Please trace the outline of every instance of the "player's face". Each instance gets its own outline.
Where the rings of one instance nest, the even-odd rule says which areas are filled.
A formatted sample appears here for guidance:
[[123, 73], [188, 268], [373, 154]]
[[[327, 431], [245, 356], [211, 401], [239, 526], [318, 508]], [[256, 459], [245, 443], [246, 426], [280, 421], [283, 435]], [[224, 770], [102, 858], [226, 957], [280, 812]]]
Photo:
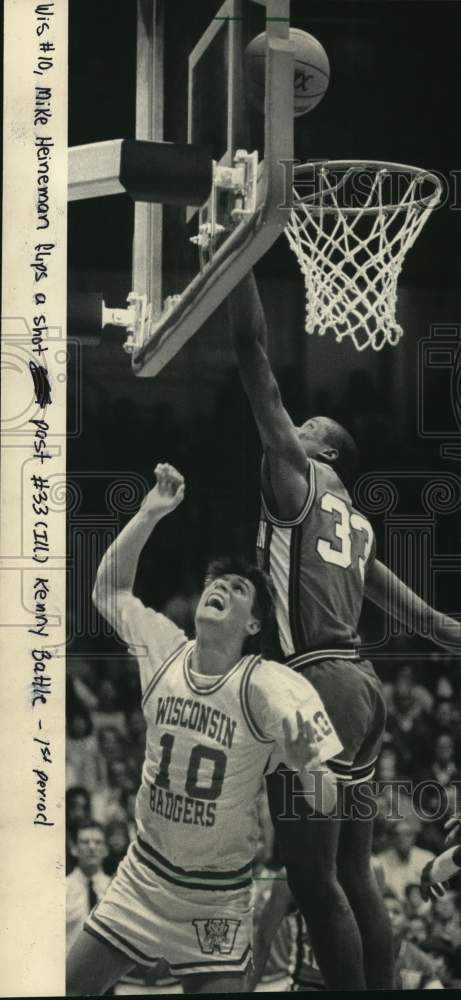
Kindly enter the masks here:
[[199, 601], [196, 614], [196, 625], [215, 624], [232, 628], [233, 633], [241, 635], [242, 641], [249, 634], [255, 633], [254, 624], [256, 620], [252, 610], [255, 599], [255, 587], [248, 578], [235, 574], [226, 574], [207, 583]]
[[308, 457], [315, 457], [321, 452], [325, 442], [325, 428], [323, 418], [319, 417], [313, 417], [306, 421], [302, 426], [297, 429], [299, 438]]

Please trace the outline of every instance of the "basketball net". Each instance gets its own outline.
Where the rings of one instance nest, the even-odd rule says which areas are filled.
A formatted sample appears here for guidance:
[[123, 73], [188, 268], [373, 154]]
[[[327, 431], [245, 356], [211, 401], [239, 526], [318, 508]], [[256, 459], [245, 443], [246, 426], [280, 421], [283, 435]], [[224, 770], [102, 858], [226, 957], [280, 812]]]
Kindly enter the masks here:
[[371, 346], [375, 350], [381, 350], [385, 344], [396, 345], [403, 332], [396, 318], [398, 278], [407, 252], [415, 241], [433, 208], [440, 201], [441, 183], [435, 175], [420, 169], [397, 164], [356, 161], [315, 161], [295, 167], [293, 209], [285, 231], [291, 248], [297, 256], [304, 277], [306, 293], [306, 332], [322, 334], [333, 330], [338, 342], [349, 336], [359, 351]]

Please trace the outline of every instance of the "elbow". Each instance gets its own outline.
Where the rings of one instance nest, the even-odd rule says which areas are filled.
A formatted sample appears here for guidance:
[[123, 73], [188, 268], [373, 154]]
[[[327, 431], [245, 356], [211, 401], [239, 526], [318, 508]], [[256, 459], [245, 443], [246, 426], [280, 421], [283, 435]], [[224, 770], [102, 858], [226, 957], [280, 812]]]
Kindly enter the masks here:
[[92, 602], [99, 612], [107, 604], [107, 600], [110, 595], [111, 588], [110, 585], [110, 574], [107, 573], [107, 565], [103, 559], [97, 571], [92, 593]]
[[95, 581], [92, 593], [92, 601], [95, 607], [100, 610], [102, 603], [102, 583], [101, 578], [98, 571]]

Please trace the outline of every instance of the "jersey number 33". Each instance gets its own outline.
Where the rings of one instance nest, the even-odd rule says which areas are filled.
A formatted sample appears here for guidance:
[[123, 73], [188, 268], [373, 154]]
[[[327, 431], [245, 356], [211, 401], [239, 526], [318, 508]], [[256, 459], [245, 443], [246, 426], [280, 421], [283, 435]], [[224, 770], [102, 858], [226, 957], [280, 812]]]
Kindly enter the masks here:
[[364, 580], [366, 564], [370, 554], [373, 542], [373, 534], [369, 522], [356, 511], [350, 511], [344, 500], [334, 494], [327, 492], [321, 497], [320, 504], [321, 510], [330, 515], [334, 522], [334, 542], [319, 536], [316, 547], [318, 555], [325, 561], [346, 569], [352, 565], [353, 557], [353, 535], [358, 532], [360, 537], [359, 539], [360, 553], [357, 558], [361, 576]]

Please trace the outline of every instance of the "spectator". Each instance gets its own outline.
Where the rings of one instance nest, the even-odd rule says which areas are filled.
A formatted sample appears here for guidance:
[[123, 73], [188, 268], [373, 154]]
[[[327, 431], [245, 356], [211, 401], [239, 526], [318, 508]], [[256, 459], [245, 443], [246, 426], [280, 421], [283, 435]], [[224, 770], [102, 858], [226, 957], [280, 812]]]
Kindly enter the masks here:
[[385, 690], [388, 706], [388, 710], [391, 715], [398, 711], [402, 696], [411, 704], [413, 711], [417, 714], [427, 714], [431, 713], [433, 706], [433, 698], [428, 689], [424, 686], [415, 682], [413, 670], [410, 664], [403, 664], [398, 672], [393, 685], [385, 684]]
[[127, 762], [129, 771], [132, 776], [135, 783], [139, 784], [141, 777], [141, 773], [145, 755], [146, 733], [146, 725], [144, 715], [140, 708], [135, 708], [126, 713], [126, 720], [128, 736], [127, 742], [128, 746], [128, 751]]
[[108, 783], [97, 791], [92, 797], [92, 809], [94, 818], [103, 825], [115, 820], [124, 822], [126, 817], [122, 802], [123, 793], [136, 790], [133, 780], [129, 774], [126, 762], [122, 760], [114, 760], [109, 762], [107, 772]]
[[460, 779], [460, 773], [455, 758], [455, 754], [454, 741], [452, 736], [448, 734], [441, 734], [436, 738], [434, 759], [428, 773], [428, 778], [432, 778], [445, 788], [453, 782]]
[[120, 862], [126, 854], [130, 841], [129, 831], [127, 823], [118, 820], [114, 820], [107, 825], [106, 832], [106, 839], [108, 849], [104, 864], [104, 870], [107, 875], [114, 876]]
[[434, 738], [441, 734], [447, 734], [452, 736], [455, 740], [459, 740], [460, 736], [459, 716], [453, 701], [449, 699], [442, 699], [437, 702], [434, 709], [432, 721]]
[[461, 928], [460, 913], [456, 903], [456, 897], [453, 892], [449, 892], [444, 896], [435, 900], [433, 903], [431, 933], [431, 937], [447, 942], [451, 946], [458, 948], [461, 947]]
[[76, 865], [73, 871], [66, 877], [66, 946], [68, 952], [79, 934], [88, 914], [104, 894], [110, 882], [110, 878], [104, 873], [102, 865], [107, 852], [106, 840], [103, 828], [99, 824], [89, 821], [80, 825], [76, 833], [74, 846], [72, 850], [76, 859]]
[[133, 657], [124, 658], [123, 667], [118, 683], [119, 697], [120, 704], [124, 706], [125, 711], [129, 711], [138, 708], [141, 700], [141, 692], [139, 676], [139, 670], [137, 660]]
[[[454, 695], [453, 681], [447, 676], [440, 676], [437, 681], [435, 692], [437, 699], [453, 699]], [[458, 663], [454, 657], [448, 665], [448, 669], [450, 669], [450, 665], [453, 667], [457, 667]], [[440, 654], [438, 654], [438, 658], [440, 659]]]
[[112, 761], [124, 759], [126, 752], [126, 746], [125, 741], [120, 732], [117, 728], [111, 725], [108, 725], [101, 728], [98, 734], [99, 750], [106, 764]]
[[66, 875], [75, 867], [75, 858], [72, 851], [72, 845], [74, 844], [77, 830], [82, 823], [90, 820], [90, 796], [87, 790], [81, 786], [74, 786], [66, 790]]
[[376, 766], [376, 780], [380, 782], [396, 781], [401, 778], [398, 769], [398, 756], [394, 746], [390, 744], [384, 746], [382, 750]]
[[409, 883], [405, 889], [405, 913], [408, 918], [424, 916], [430, 911], [430, 903], [424, 901], [421, 892], [421, 888], [419, 883]]
[[414, 915], [407, 918], [406, 932], [405, 933], [406, 940], [424, 950], [428, 940], [428, 924], [426, 920], [423, 916]]
[[[387, 841], [390, 822], [403, 818], [416, 825], [416, 829], [419, 829], [419, 822], [415, 817], [412, 799], [410, 795], [411, 787], [410, 782], [404, 780], [398, 769], [398, 758], [395, 748], [392, 744], [387, 744], [383, 749], [377, 762], [376, 770], [377, 798], [379, 817], [382, 823], [381, 830]], [[382, 842], [379, 846], [375, 843], [375, 850], [382, 850], [388, 844]]]
[[392, 926], [395, 952], [395, 988], [400, 990], [417, 989], [439, 989], [443, 988], [434, 965], [428, 957], [414, 944], [405, 938], [406, 922], [402, 902], [390, 892], [386, 892], [384, 899]]
[[404, 901], [406, 886], [412, 883], [419, 883], [422, 871], [426, 863], [433, 858], [434, 854], [415, 846], [415, 831], [407, 821], [399, 821], [394, 826], [391, 836], [391, 846], [379, 854], [378, 859], [383, 869], [387, 887], [391, 890], [398, 899]]
[[432, 962], [439, 978], [445, 988], [453, 989], [461, 986], [461, 953], [459, 948], [454, 948], [446, 941], [435, 938], [430, 938], [427, 942], [425, 948], [426, 953]]
[[422, 699], [418, 695], [418, 689], [414, 687], [406, 669], [399, 674], [392, 690], [388, 706], [388, 716], [387, 729], [398, 755], [400, 772], [405, 778], [417, 776], [422, 762], [427, 762], [427, 749], [430, 744], [430, 728], [428, 722], [428, 718], [424, 712]]
[[100, 772], [98, 746], [93, 730], [90, 714], [83, 709], [79, 709], [68, 719], [66, 746], [66, 788], [74, 786], [84, 786], [89, 792], [93, 792], [96, 788], [100, 779]]
[[100, 788], [106, 787], [108, 783], [108, 768], [110, 763], [116, 761], [125, 760], [127, 753], [127, 747], [124, 739], [116, 727], [110, 726], [106, 726], [99, 731], [98, 738], [100, 755], [99, 760]]
[[116, 687], [110, 679], [104, 679], [100, 685], [97, 709], [93, 710], [92, 715], [93, 724], [96, 730], [110, 726], [118, 730], [122, 736], [126, 736], [126, 727], [125, 714], [121, 709], [119, 704]]

